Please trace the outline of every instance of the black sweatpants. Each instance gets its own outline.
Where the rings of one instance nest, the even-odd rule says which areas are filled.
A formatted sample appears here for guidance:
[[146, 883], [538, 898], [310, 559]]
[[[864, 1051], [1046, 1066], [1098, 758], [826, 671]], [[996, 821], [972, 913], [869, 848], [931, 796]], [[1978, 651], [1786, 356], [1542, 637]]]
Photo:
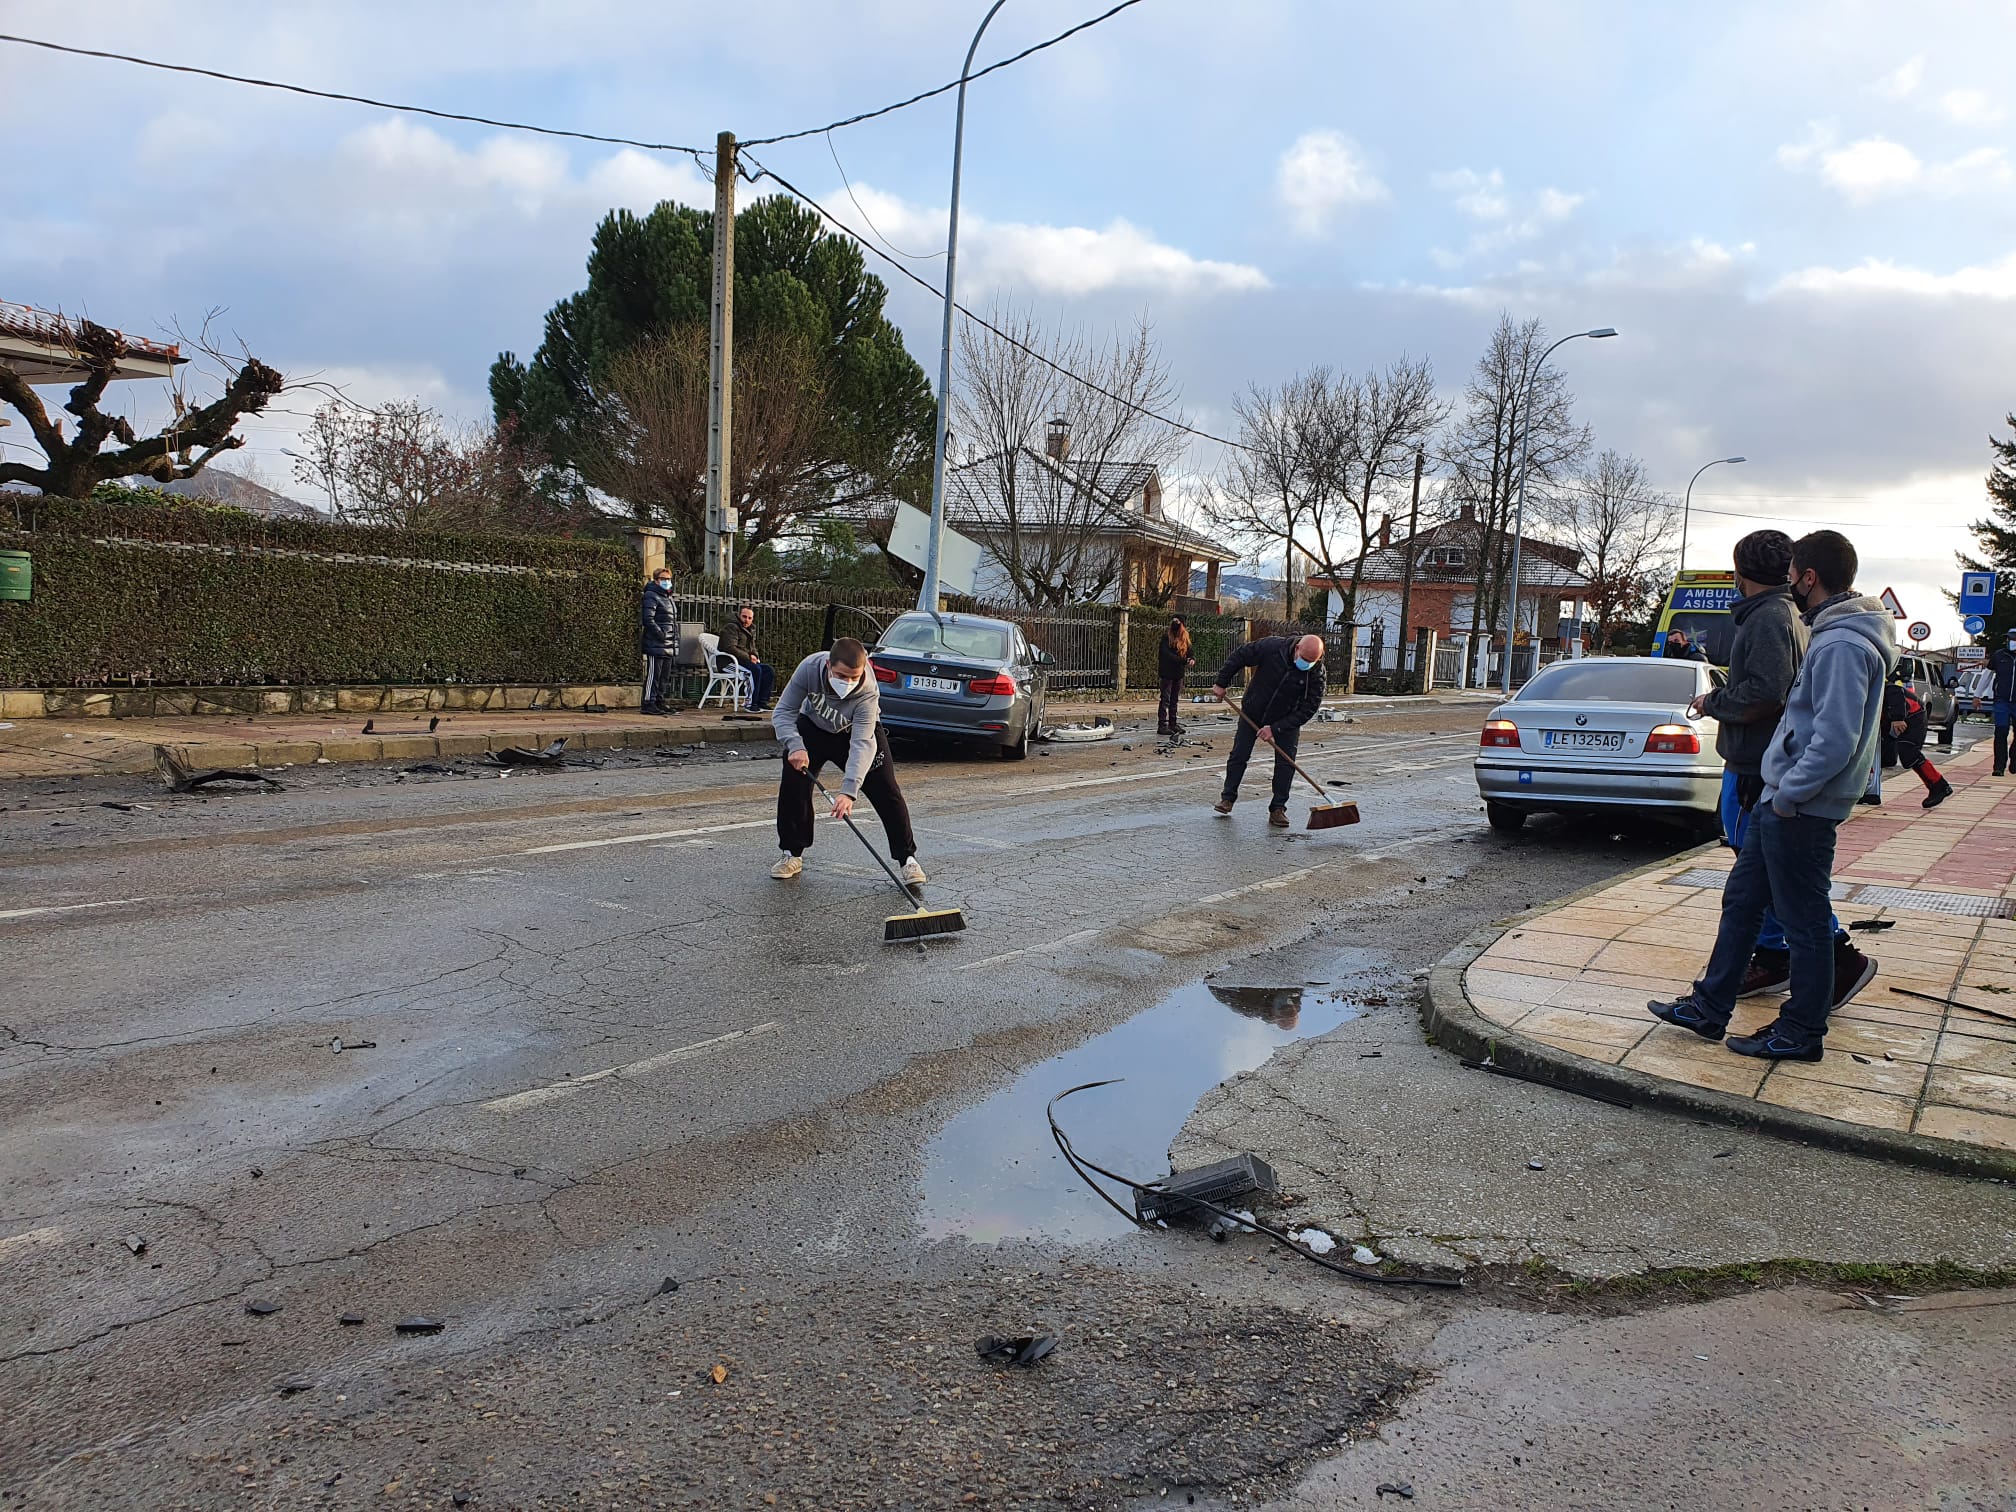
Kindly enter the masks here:
[[[777, 825], [780, 849], [799, 855], [813, 843], [815, 829], [813, 780], [828, 763], [844, 771], [850, 748], [850, 735], [823, 731], [802, 718], [798, 729], [809, 757], [808, 769], [802, 773], [783, 761], [777, 808]], [[901, 862], [915, 855], [915, 842], [907, 803], [899, 787], [884, 727], [876, 726], [876, 754], [862, 782], [862, 793], [881, 820], [892, 859]]]
[[646, 711], [658, 708], [670, 699], [675, 671], [675, 657], [670, 654], [645, 653], [645, 675], [642, 694], [642, 706]]
[[[1270, 809], [1286, 809], [1295, 775], [1292, 763], [1299, 741], [1299, 730], [1275, 731], [1273, 745], [1274, 758]], [[1241, 719], [1234, 733], [1232, 748], [1228, 759], [1222, 797], [1227, 800], [1236, 799], [1239, 786], [1257, 742], [1257, 731], [1247, 719]]]
[[1884, 721], [1881, 732], [1882, 766], [1888, 768], [1899, 765], [1916, 770], [1925, 760], [1923, 746], [1927, 732], [1927, 716], [1921, 713], [1904, 721], [1907, 729], [1900, 735], [1892, 735], [1889, 720]]

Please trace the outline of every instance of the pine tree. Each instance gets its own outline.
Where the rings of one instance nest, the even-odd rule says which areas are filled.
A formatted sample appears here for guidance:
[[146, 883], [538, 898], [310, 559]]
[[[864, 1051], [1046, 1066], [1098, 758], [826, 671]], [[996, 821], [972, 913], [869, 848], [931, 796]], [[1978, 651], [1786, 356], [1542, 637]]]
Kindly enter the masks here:
[[2005, 417], [2012, 434], [2007, 440], [1988, 437], [1994, 460], [1985, 480], [1991, 516], [1972, 522], [1971, 527], [1978, 543], [1979, 556], [1961, 555], [1962, 567], [1977, 570], [1994, 567], [1998, 572], [1998, 591], [1987, 629], [1987, 644], [2000, 645], [2005, 635], [2016, 623], [2016, 412]]

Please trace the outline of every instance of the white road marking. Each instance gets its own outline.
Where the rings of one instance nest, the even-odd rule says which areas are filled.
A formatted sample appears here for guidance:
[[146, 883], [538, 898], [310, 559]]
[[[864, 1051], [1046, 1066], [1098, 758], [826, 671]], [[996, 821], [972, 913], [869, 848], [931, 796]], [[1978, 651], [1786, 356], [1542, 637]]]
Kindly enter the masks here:
[[620, 845], [683, 839], [689, 837], [762, 827], [774, 823], [770, 818], [695, 827], [676, 830], [614, 836], [601, 839], [551, 844], [514, 853], [522, 855], [540, 855]]
[[1098, 928], [1077, 931], [1054, 941], [1001, 954], [974, 962], [966, 963], [954, 968], [954, 972], [965, 972], [982, 969], [1033, 954], [1056, 949], [1091, 938], [1100, 933]]
[[774, 1032], [781, 1026], [776, 1020], [747, 1029], [734, 1031], [637, 1061], [499, 1098], [483, 1104], [485, 1111], [509, 1113], [562, 1100], [582, 1088], [608, 1079], [629, 1077], [692, 1058], [725, 1044]]
[[1394, 853], [1437, 841], [1475, 832], [1478, 827], [1474, 824], [1464, 824], [1445, 827], [1387, 845], [1380, 851], [1365, 854], [1356, 858], [1367, 863], [1382, 860]]
[[70, 905], [52, 905], [0, 911], [0, 920], [5, 920], [50, 914], [96, 909], [154, 900], [149, 897], [130, 898]]
[[1200, 905], [1211, 905], [1227, 901], [1256, 892], [1279, 889], [1328, 868], [1334, 863], [1326, 861], [1307, 867], [1294, 870], [1231, 890], [1198, 898], [1195, 902]]

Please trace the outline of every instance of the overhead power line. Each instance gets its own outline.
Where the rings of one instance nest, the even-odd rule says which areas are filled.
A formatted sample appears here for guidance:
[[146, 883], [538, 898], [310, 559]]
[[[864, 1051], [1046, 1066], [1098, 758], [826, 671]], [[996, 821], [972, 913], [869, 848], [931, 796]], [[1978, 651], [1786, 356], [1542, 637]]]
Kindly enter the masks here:
[[686, 145], [642, 140], [468, 114], [350, 94], [108, 51], [78, 47], [35, 38], [0, 33], [0, 42], [22, 45], [75, 56], [114, 61], [155, 70], [185, 74], [332, 101], [364, 105], [389, 111], [556, 137], [689, 155], [705, 169], [709, 164], [700, 149]]
[[[957, 89], [962, 81], [956, 78], [949, 82], [892, 104], [819, 126], [774, 136], [748, 139], [741, 144], [746, 147], [766, 146], [810, 137], [882, 117]], [[967, 83], [1012, 65], [1094, 27], [1136, 4], [1142, 0], [1121, 0], [1108, 10], [1040, 43], [967, 75]]]
[[[954, 307], [964, 318], [1077, 384], [1112, 401], [1133, 412], [1200, 439], [1242, 451], [1254, 451], [1243, 443], [1212, 433], [1132, 401], [1079, 374], [955, 301]], [[758, 178], [768, 178], [820, 215], [829, 225], [912, 282], [941, 300], [945, 297], [942, 288], [925, 279], [833, 215], [821, 203], [745, 152], [744, 156], [756, 167]]]

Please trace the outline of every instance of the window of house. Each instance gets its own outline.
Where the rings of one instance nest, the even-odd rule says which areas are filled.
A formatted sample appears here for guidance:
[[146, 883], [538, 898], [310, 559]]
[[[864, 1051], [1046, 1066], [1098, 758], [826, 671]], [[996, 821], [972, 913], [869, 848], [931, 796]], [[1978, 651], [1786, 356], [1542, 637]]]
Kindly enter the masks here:
[[1462, 568], [1465, 563], [1465, 549], [1458, 547], [1443, 547], [1431, 549], [1428, 557], [1429, 565], [1437, 567]]

